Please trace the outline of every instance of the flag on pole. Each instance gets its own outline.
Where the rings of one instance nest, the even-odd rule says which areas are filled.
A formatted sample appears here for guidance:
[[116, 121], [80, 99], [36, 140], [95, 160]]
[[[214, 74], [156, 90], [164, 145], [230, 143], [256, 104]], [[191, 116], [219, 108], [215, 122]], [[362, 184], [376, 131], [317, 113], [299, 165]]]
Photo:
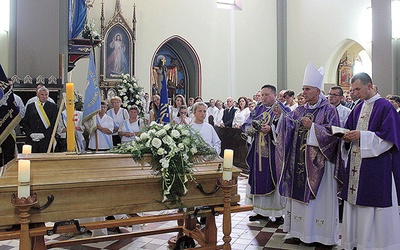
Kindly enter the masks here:
[[164, 124], [166, 124], [170, 122], [169, 110], [168, 95], [166, 80], [166, 76], [164, 66], [163, 67], [162, 74], [163, 78], [162, 83], [160, 94], [160, 105], [158, 115], [157, 123]]
[[91, 136], [95, 130], [97, 125], [95, 118], [96, 114], [100, 111], [100, 93], [97, 78], [96, 67], [94, 61], [93, 50], [90, 54], [90, 58], [88, 70], [87, 83], [85, 91], [84, 99], [83, 112], [82, 122], [85, 127], [88, 131]]
[[13, 92], [6, 76], [1, 65], [0, 66], [0, 118], [1, 116], [0, 123], [0, 143], [1, 145], [8, 136], [9, 136], [12, 131], [17, 125], [21, 119], [19, 112], [19, 108], [15, 101]]

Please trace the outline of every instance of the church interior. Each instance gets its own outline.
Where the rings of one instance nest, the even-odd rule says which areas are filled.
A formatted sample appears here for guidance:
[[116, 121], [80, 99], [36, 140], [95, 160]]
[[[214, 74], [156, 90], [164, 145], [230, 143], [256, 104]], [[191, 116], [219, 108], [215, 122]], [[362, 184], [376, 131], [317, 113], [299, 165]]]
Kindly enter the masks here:
[[[36, 94], [36, 85], [43, 84], [49, 91], [49, 95], [59, 107], [68, 82], [74, 83], [76, 93], [83, 96], [88, 82], [88, 72], [92, 51], [95, 63], [96, 75], [101, 100], [110, 103], [113, 98], [119, 95], [118, 86], [122, 83], [121, 76], [126, 74], [134, 78], [143, 91], [151, 96], [158, 94], [163, 77], [162, 73], [166, 73], [168, 97], [171, 103], [176, 95], [182, 95], [188, 103], [189, 97], [200, 97], [208, 104], [210, 99], [226, 101], [229, 96], [236, 100], [241, 97], [253, 97], [265, 83], [273, 85], [279, 90], [293, 90], [296, 94], [301, 92], [304, 70], [310, 62], [318, 68], [322, 66], [324, 70], [323, 90], [326, 94], [334, 86], [340, 86], [345, 92], [349, 90], [351, 77], [360, 72], [365, 72], [372, 76], [381, 96], [400, 93], [400, 0], [295, 0], [175, 0], [171, 1], [151, 0], [45, 0], [38, 1], [18, 0], [0, 0], [0, 63], [13, 87], [13, 91], [25, 102]], [[231, 148], [235, 151], [234, 165], [239, 168], [234, 175], [237, 179], [232, 196], [242, 208], [232, 208], [230, 240], [231, 249], [341, 249], [339, 237], [338, 245], [307, 244], [288, 238], [281, 224], [273, 219], [250, 221], [251, 209], [245, 208], [245, 202], [248, 173], [246, 162], [247, 144], [240, 137], [241, 131], [221, 136], [222, 149]], [[147, 221], [116, 227], [108, 220], [109, 228], [101, 229], [95, 227], [83, 233], [48, 233], [43, 239], [48, 248], [63, 249], [173, 249], [168, 242], [177, 232], [164, 229], [177, 226], [177, 217], [173, 220]], [[71, 10], [80, 2], [85, 2], [83, 31], [71, 36]], [[181, 210], [156, 207], [156, 212], [141, 204], [130, 207], [140, 216], [173, 216]], [[22, 249], [18, 239], [8, 239], [0, 222], [0, 250]], [[222, 213], [215, 217], [217, 244], [224, 244], [226, 217]], [[99, 232], [100, 237], [117, 234], [124, 233], [138, 233], [131, 237], [123, 237], [97, 242], [90, 242], [89, 238]], [[0, 185], [8, 194], [0, 197], [10, 204], [10, 193], [16, 192], [7, 183], [2, 187], [2, 171], [0, 171]], [[55, 172], [53, 177], [65, 175], [80, 179], [79, 171], [78, 167], [75, 173]], [[79, 192], [90, 194], [96, 188], [85, 183], [87, 190], [71, 185]], [[16, 142], [20, 153], [24, 144], [24, 136], [17, 133]], [[105, 164], [98, 164], [94, 156], [88, 163], [107, 172]], [[126, 179], [123, 185], [116, 192], [135, 187]], [[102, 199], [102, 192], [112, 197], [113, 193], [96, 189], [97, 199]], [[64, 240], [77, 240], [76, 245], [57, 245]], [[40, 155], [31, 159], [38, 165], [47, 158]], [[150, 232], [159, 230], [166, 232], [141, 236], [140, 232]], [[113, 208], [103, 208], [111, 215], [120, 210]], [[67, 164], [61, 162], [69, 157], [51, 160], [60, 160], [56, 169]], [[55, 222], [46, 222], [46, 228], [54, 227]], [[142, 187], [141, 195], [146, 196], [146, 187]], [[45, 202], [46, 196], [41, 195], [41, 206]], [[143, 169], [137, 168], [136, 172], [143, 176]], [[208, 184], [207, 189], [213, 188], [214, 182]], [[102, 181], [106, 173], [97, 176]], [[17, 220], [19, 215], [14, 216], [10, 221]], [[89, 226], [96, 221], [88, 220]], [[140, 180], [135, 185], [144, 185]], [[118, 178], [124, 178], [120, 171]], [[51, 185], [57, 186], [57, 181]], [[145, 212], [139, 212], [144, 207]]]

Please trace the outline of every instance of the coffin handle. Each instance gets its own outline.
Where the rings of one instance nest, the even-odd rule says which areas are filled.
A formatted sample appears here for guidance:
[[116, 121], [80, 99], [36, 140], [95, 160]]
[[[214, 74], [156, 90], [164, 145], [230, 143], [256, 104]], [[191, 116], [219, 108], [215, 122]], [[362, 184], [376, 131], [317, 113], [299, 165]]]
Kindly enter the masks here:
[[198, 183], [196, 183], [196, 186], [202, 194], [207, 195], [211, 195], [216, 193], [220, 188], [218, 185], [216, 185], [213, 191], [209, 192], [207, 192], [203, 189], [202, 184]]
[[54, 199], [54, 195], [49, 195], [48, 197], [47, 195], [47, 200], [46, 204], [42, 205], [44, 206], [38, 207], [31, 207], [31, 210], [38, 211], [39, 211], [43, 210], [47, 208], [53, 203]]

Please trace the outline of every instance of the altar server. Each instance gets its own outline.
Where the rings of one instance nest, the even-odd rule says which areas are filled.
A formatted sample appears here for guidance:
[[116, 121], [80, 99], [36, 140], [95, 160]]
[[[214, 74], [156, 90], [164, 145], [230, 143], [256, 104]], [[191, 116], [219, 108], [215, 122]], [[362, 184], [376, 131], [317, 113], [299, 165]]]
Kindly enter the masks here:
[[218, 155], [220, 154], [221, 150], [221, 141], [216, 132], [213, 126], [206, 122], [205, 123], [207, 105], [203, 102], [198, 102], [193, 105], [193, 113], [194, 117], [191, 124], [192, 128], [196, 131], [198, 131], [203, 138], [209, 145], [215, 149]]

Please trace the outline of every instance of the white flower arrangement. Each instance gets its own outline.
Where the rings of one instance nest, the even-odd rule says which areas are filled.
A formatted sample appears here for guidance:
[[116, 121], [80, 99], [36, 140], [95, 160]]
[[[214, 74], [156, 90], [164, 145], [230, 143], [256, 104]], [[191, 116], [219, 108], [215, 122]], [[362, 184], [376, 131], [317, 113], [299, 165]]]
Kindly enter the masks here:
[[186, 182], [189, 180], [194, 180], [192, 168], [193, 157], [196, 155], [205, 155], [213, 157], [217, 156], [215, 149], [211, 148], [202, 138], [199, 134], [186, 125], [174, 124], [161, 125], [153, 122], [146, 131], [143, 131], [140, 136], [133, 140], [131, 144], [123, 144], [114, 149], [114, 152], [121, 153], [128, 153], [132, 155], [135, 160], [140, 160], [144, 155], [149, 154], [153, 156], [153, 168], [156, 174], [161, 176], [163, 202], [168, 201], [174, 204], [182, 205], [181, 199], [187, 192]]
[[90, 38], [96, 39], [100, 39], [100, 35], [95, 28], [95, 23], [93, 18], [90, 18], [85, 24], [84, 28], [82, 32], [82, 37], [86, 39], [92, 39]]
[[122, 100], [122, 106], [127, 109], [129, 109], [134, 105], [136, 105], [139, 109], [141, 118], [144, 114], [144, 104], [145, 100], [143, 99], [145, 95], [144, 92], [143, 87], [142, 87], [138, 84], [136, 79], [128, 74], [124, 74], [121, 76], [122, 80], [118, 86], [118, 94], [119, 96]]

